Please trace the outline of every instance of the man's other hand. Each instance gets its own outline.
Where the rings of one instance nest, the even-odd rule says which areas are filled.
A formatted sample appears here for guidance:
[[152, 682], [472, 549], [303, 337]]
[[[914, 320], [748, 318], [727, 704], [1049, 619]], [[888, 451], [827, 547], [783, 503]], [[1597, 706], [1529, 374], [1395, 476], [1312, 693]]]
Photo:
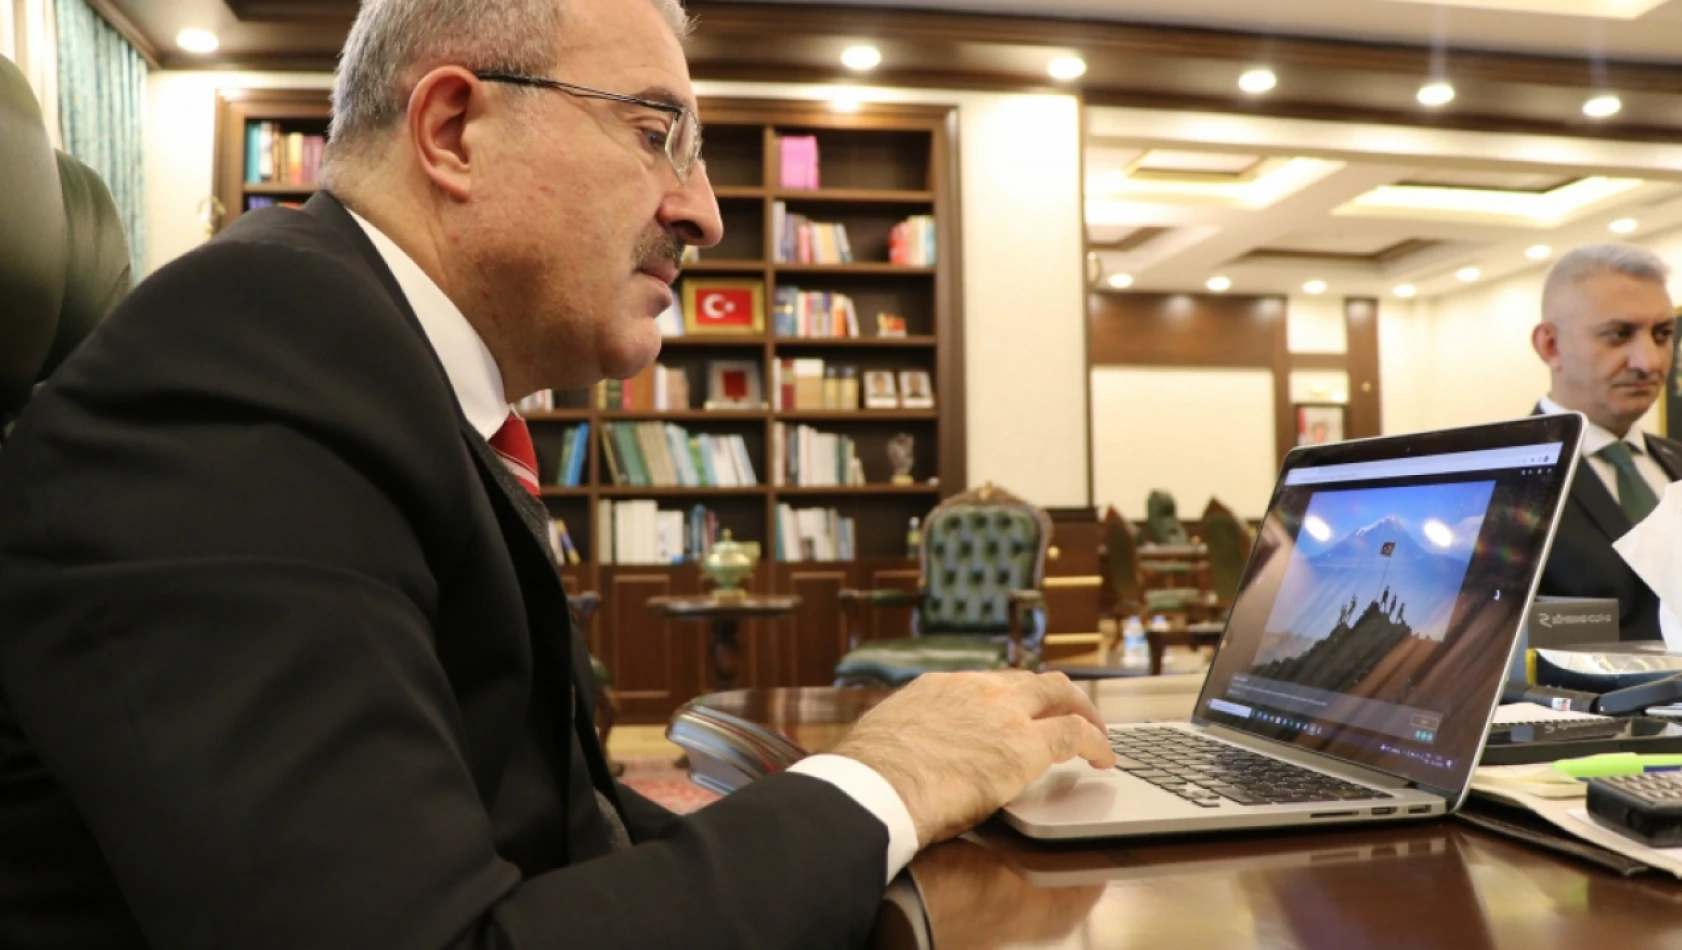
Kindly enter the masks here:
[[899, 793], [916, 825], [919, 848], [959, 835], [988, 817], [1052, 765], [1078, 755], [1096, 768], [1111, 769], [1115, 760], [1095, 706], [1064, 674], [1011, 671], [924, 674], [867, 713], [833, 752], [856, 759], [879, 773]]

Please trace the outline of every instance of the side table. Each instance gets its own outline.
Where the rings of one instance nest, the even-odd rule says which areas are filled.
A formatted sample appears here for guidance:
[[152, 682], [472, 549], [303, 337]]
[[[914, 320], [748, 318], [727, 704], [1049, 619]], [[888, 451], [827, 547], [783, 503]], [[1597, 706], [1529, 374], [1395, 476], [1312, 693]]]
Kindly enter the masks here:
[[739, 622], [745, 619], [786, 617], [803, 603], [798, 595], [748, 595], [742, 597], [722, 598], [709, 595], [689, 596], [657, 596], [649, 598], [647, 605], [651, 613], [658, 618], [674, 621], [710, 621], [713, 625], [713, 640], [711, 649], [713, 689], [718, 691], [734, 689], [738, 671], [740, 646], [737, 637]]

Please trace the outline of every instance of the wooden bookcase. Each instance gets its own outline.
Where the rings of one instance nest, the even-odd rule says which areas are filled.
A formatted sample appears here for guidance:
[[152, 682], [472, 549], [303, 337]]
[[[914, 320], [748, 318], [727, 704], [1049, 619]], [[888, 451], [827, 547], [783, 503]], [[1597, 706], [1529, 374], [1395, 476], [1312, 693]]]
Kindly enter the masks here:
[[[744, 623], [741, 686], [822, 684], [843, 650], [835, 594], [841, 587], [915, 585], [918, 567], [906, 555], [907, 527], [942, 498], [966, 488], [960, 239], [954, 107], [869, 105], [848, 114], [812, 102], [704, 99], [705, 157], [727, 231], [721, 243], [684, 268], [684, 278], [754, 279], [763, 285], [765, 332], [727, 336], [686, 335], [665, 340], [659, 362], [685, 371], [693, 407], [662, 412], [598, 409], [593, 393], [555, 394], [557, 403], [578, 407], [528, 414], [545, 486], [554, 485], [566, 428], [588, 422], [590, 430], [580, 486], [543, 488], [552, 516], [563, 519], [584, 560], [563, 570], [569, 589], [600, 589], [605, 600], [588, 639], [613, 670], [626, 721], [659, 721], [704, 689], [705, 625], [657, 622], [646, 614], [648, 596], [699, 591], [702, 584], [694, 564], [666, 566], [601, 563], [607, 539], [597, 536], [600, 506], [626, 499], [652, 499], [664, 510], [706, 504], [737, 539], [759, 541], [765, 556], [752, 582], [756, 589], [800, 594], [806, 603], [792, 620]], [[924, 370], [930, 375], [935, 398], [933, 409], [704, 410], [709, 362], [724, 359], [756, 362], [769, 400], [773, 360], [811, 357], [864, 370]], [[603, 422], [674, 421], [692, 432], [742, 436], [760, 484], [744, 488], [651, 488], [614, 485], [600, 447]], [[217, 98], [217, 194], [226, 209], [222, 224], [244, 212], [251, 195], [271, 196], [281, 187], [245, 183], [246, 126], [275, 120], [288, 130], [323, 131], [328, 114], [327, 91], [223, 90]], [[774, 429], [787, 422], [850, 436], [856, 446], [868, 484], [848, 487], [775, 487], [769, 474]], [[776, 562], [772, 537], [778, 504], [835, 509], [855, 522], [857, 558], [849, 562]], [[861, 335], [855, 338], [787, 338], [773, 334], [772, 300], [782, 285], [847, 294], [856, 302]], [[780, 263], [774, 249], [774, 209], [777, 203], [815, 220], [846, 224], [853, 264]], [[889, 229], [912, 214], [935, 218], [936, 265], [918, 268], [887, 263]], [[819, 143], [820, 190], [782, 189], [778, 140], [783, 135], [814, 135]], [[886, 443], [901, 431], [915, 439], [914, 484], [891, 485]], [[903, 339], [876, 336], [876, 313], [892, 312], [906, 321]], [[894, 613], [862, 636], [905, 635], [905, 618]], [[302, 201], [314, 189], [293, 186], [284, 195]]]

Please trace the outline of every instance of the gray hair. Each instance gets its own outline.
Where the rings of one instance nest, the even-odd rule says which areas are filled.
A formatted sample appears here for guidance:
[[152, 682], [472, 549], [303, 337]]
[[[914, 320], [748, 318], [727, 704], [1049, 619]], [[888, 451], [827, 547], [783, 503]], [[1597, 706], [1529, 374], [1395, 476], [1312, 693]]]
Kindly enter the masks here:
[[1607, 243], [1580, 246], [1567, 252], [1549, 269], [1543, 284], [1541, 306], [1544, 316], [1551, 314], [1561, 296], [1567, 291], [1588, 278], [1607, 273], [1620, 274], [1639, 281], [1665, 285], [1670, 275], [1670, 267], [1653, 252], [1635, 245], [1619, 243]]
[[[558, 58], [567, 0], [363, 0], [338, 61], [332, 92], [332, 115], [323, 171], [359, 149], [373, 134], [392, 127], [406, 114], [408, 94], [421, 76], [440, 65], [457, 64], [475, 72], [494, 71], [541, 76], [553, 68]], [[680, 40], [688, 35], [691, 23], [679, 0], [650, 0]]]

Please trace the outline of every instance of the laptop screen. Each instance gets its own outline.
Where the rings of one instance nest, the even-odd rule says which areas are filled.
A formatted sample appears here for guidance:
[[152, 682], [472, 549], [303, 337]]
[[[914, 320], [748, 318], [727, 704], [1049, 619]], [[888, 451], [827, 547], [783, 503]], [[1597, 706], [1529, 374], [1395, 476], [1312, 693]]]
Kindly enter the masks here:
[[1458, 795], [1469, 779], [1526, 605], [1531, 596], [1576, 458], [1582, 419], [1573, 414], [1537, 417], [1508, 423], [1299, 449], [1288, 455], [1199, 701], [1196, 718], [1331, 755]]

